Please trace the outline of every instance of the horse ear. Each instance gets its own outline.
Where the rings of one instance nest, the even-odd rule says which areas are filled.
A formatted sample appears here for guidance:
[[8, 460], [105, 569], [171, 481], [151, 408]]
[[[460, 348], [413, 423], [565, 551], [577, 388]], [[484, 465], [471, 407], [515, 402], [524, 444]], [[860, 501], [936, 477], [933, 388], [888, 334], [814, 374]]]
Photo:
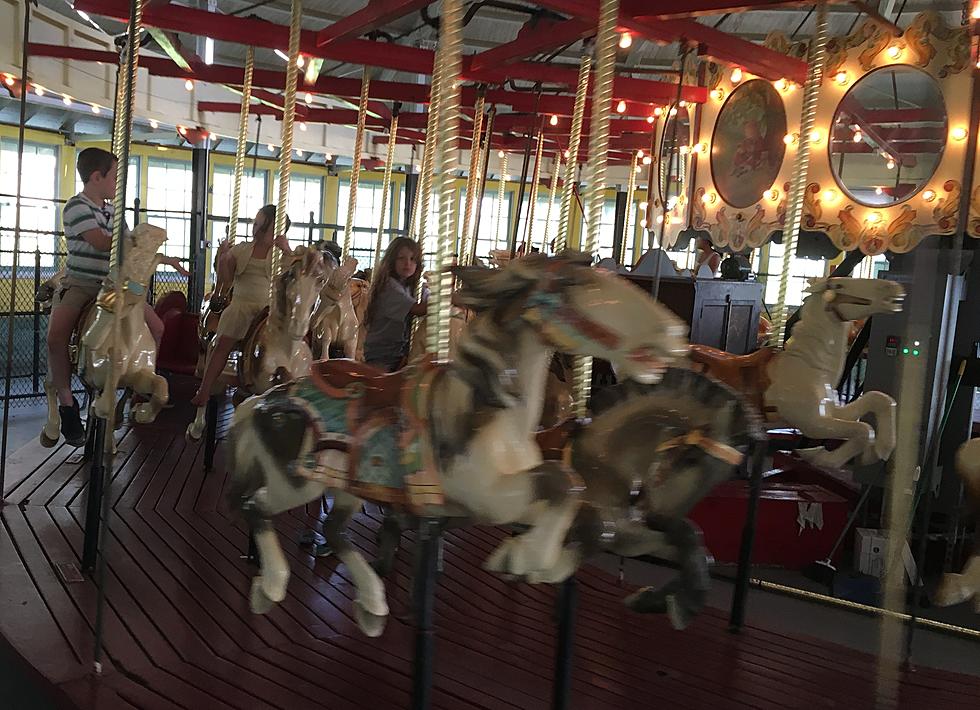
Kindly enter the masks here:
[[805, 291], [812, 294], [822, 293], [828, 289], [830, 284], [829, 279], [825, 277], [815, 277], [807, 279], [807, 286]]

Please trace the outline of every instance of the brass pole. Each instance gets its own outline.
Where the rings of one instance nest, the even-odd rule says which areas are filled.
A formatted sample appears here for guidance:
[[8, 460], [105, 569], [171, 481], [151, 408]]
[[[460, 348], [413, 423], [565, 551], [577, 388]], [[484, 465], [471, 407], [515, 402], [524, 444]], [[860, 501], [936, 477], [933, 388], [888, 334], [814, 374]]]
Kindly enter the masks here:
[[349, 256], [352, 241], [356, 208], [357, 192], [363, 147], [366, 116], [369, 98], [369, 91], [371, 74], [369, 67], [365, 66], [363, 72], [356, 128], [349, 187], [348, 211], [346, 220], [344, 238], [342, 248], [343, 258]]

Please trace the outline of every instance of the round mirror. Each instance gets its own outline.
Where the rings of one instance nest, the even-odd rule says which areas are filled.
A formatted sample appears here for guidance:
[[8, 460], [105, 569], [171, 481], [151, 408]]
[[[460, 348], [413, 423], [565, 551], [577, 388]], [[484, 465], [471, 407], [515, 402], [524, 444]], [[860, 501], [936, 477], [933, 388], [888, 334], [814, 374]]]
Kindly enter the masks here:
[[895, 65], [871, 72], [858, 81], [843, 97], [835, 113], [828, 149], [833, 174], [840, 188], [855, 201], [866, 206], [888, 206], [905, 201], [921, 190], [933, 176], [941, 160], [947, 133], [947, 118], [944, 100], [938, 83], [924, 71], [908, 65]]
[[756, 79], [743, 83], [732, 92], [718, 114], [712, 140], [710, 165], [716, 191], [724, 202], [735, 208], [746, 208], [761, 200], [764, 192], [771, 188], [782, 166], [786, 146], [784, 141], [787, 128], [786, 113], [782, 99], [770, 82]]
[[683, 190], [691, 135], [691, 121], [687, 106], [670, 108], [661, 142], [659, 161], [659, 189], [661, 200], [668, 210], [672, 210]]

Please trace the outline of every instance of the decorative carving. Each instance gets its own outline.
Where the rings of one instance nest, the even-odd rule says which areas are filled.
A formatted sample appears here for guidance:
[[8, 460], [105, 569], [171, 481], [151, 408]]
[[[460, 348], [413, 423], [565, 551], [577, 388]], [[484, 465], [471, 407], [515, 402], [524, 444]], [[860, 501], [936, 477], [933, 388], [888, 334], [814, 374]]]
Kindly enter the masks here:
[[706, 62], [705, 78], [706, 88], [709, 92], [717, 88], [722, 79], [724, 74], [723, 67], [715, 62]]
[[938, 227], [938, 234], [949, 234], [955, 231], [958, 214], [958, 210], [961, 191], [961, 182], [950, 179], [943, 184], [943, 189], [948, 195], [939, 199], [933, 211], [933, 217]]
[[834, 76], [846, 62], [848, 53], [852, 49], [865, 45], [858, 57], [859, 64], [866, 72], [874, 68], [874, 59], [888, 43], [890, 36], [882, 31], [875, 22], [867, 20], [854, 32], [846, 37], [831, 38], [826, 45], [826, 59], [824, 75], [825, 80], [832, 80]]
[[808, 229], [813, 229], [818, 227], [822, 216], [822, 208], [819, 196], [820, 192], [820, 186], [816, 183], [809, 183], [804, 192], [803, 208], [804, 212], [802, 226]]
[[704, 226], [706, 222], [706, 207], [704, 201], [705, 189], [702, 187], [698, 187], [695, 192], [692, 208], [692, 226], [696, 228], [700, 228]]
[[974, 191], [971, 198], [968, 226], [968, 233], [971, 237], [980, 238], [980, 185]]

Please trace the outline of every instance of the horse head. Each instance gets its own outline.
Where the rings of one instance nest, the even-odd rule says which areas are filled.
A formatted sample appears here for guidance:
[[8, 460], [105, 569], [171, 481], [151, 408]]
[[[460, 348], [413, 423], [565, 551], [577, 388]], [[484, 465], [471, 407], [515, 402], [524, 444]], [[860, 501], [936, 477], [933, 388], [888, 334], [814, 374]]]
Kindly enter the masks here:
[[141, 223], [132, 229], [125, 242], [120, 270], [124, 285], [127, 281], [141, 284], [145, 287], [156, 270], [157, 262], [155, 256], [167, 239], [166, 231], [160, 227], [146, 223]]
[[480, 269], [469, 267], [457, 270], [464, 284], [460, 293], [462, 304], [479, 312], [493, 305], [499, 308], [511, 301], [519, 307], [521, 318], [538, 331], [545, 340], [557, 350], [571, 354], [599, 357], [610, 361], [621, 376], [649, 383], [657, 382], [664, 368], [686, 353], [686, 326], [671, 312], [634, 285], [614, 274], [593, 269], [589, 256], [574, 252], [551, 257], [534, 253], [513, 261], [499, 269]]
[[904, 300], [905, 291], [902, 285], [896, 282], [883, 279], [832, 277], [811, 280], [808, 289], [811, 294], [819, 294], [827, 309], [834, 312], [842, 322], [863, 319], [875, 314], [901, 312]]
[[294, 252], [279, 278], [276, 290], [275, 307], [269, 319], [274, 318], [293, 340], [301, 340], [306, 336], [313, 310], [325, 280], [325, 273], [322, 255], [315, 249], [300, 246]]

